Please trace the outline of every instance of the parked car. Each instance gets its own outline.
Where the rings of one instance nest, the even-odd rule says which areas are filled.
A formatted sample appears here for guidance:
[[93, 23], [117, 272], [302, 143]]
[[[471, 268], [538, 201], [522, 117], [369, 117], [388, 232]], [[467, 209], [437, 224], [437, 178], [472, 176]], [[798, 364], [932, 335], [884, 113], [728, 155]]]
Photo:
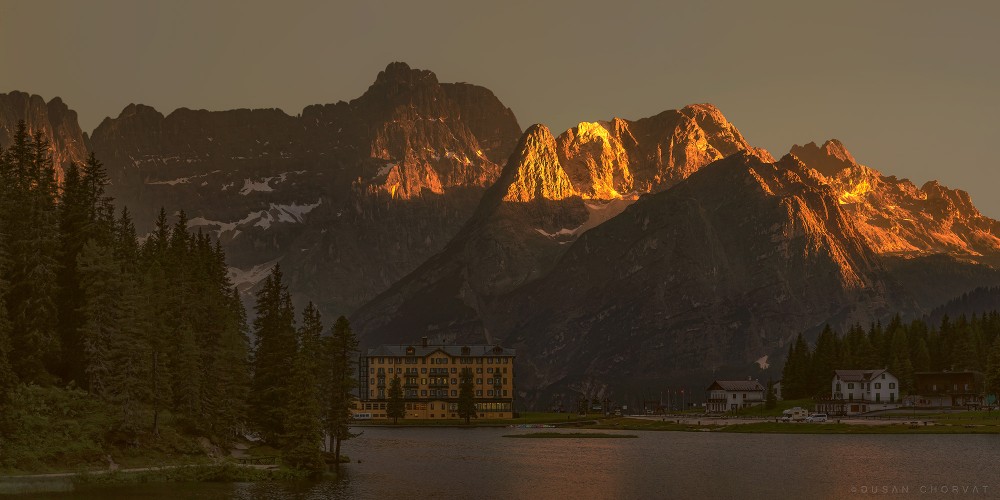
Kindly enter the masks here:
[[828, 418], [827, 414], [820, 413], [816, 413], [807, 417], [806, 420], [808, 422], [827, 422]]

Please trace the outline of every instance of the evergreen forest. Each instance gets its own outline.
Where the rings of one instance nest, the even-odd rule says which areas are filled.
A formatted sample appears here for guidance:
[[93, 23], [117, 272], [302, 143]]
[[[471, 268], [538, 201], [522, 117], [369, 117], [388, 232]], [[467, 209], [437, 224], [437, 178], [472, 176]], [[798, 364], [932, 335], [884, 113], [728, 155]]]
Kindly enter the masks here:
[[168, 215], [162, 208], [151, 234], [138, 237], [127, 208], [117, 209], [105, 190], [109, 179], [100, 161], [92, 155], [83, 165], [68, 165], [58, 182], [49, 142], [40, 134], [31, 134], [21, 121], [9, 148], [0, 149], [0, 471], [35, 472], [117, 463], [142, 465], [225, 457], [239, 444], [269, 448], [285, 466], [314, 471], [324, 470], [331, 447], [338, 458], [341, 441], [350, 437], [347, 426], [357, 344], [347, 320], [341, 316], [328, 329], [311, 303], [297, 316], [277, 265], [256, 296], [255, 318], [250, 325], [239, 295], [227, 274], [226, 257], [218, 241], [190, 229], [183, 211]]

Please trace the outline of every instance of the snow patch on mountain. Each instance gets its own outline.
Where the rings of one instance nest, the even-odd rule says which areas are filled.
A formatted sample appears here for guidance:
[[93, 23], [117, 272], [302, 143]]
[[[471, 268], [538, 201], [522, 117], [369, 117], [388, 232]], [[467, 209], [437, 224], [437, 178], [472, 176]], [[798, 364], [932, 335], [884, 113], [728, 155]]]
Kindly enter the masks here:
[[[163, 181], [148, 181], [144, 184], [151, 185], [167, 185], [174, 186], [180, 184], [189, 184], [192, 180], [206, 177], [213, 174], [221, 173], [221, 170], [215, 170], [205, 174], [197, 175], [169, 180]], [[203, 186], [207, 183], [202, 183]]]
[[212, 220], [202, 217], [196, 217], [188, 220], [188, 226], [193, 228], [198, 227], [211, 227], [218, 237], [229, 232], [234, 232], [233, 238], [239, 233], [237, 228], [246, 226], [259, 227], [267, 229], [274, 223], [278, 222], [295, 223], [301, 223], [306, 215], [322, 203], [321, 199], [312, 204], [270, 204], [268, 209], [250, 213], [239, 221], [231, 222], [224, 222]]
[[251, 289], [266, 278], [270, 273], [275, 264], [281, 259], [275, 259], [270, 261], [253, 266], [248, 269], [242, 269], [235, 267], [228, 267], [228, 275], [231, 281], [241, 294]]
[[[278, 184], [285, 182], [289, 175], [293, 173], [299, 175], [306, 173], [305, 170], [290, 172], [284, 172], [276, 176], [261, 178], [263, 179], [252, 179], [248, 178], [244, 179], [244, 184], [240, 191], [240, 195], [247, 195], [253, 192], [271, 192], [275, 190], [271, 183]], [[227, 190], [230, 185], [223, 185], [223, 190]]]

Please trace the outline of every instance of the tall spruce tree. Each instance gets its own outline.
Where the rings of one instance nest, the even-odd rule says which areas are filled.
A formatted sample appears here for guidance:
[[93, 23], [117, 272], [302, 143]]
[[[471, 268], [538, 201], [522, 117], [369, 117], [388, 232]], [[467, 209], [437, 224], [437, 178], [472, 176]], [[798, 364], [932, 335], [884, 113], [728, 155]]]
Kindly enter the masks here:
[[386, 415], [393, 420], [393, 424], [398, 423], [398, 418], [405, 418], [405, 404], [403, 398], [403, 393], [402, 384], [399, 376], [396, 374], [389, 383], [388, 394], [388, 399], [386, 407]]
[[8, 181], [4, 225], [11, 240], [8, 246], [8, 290], [6, 301], [11, 328], [11, 345], [17, 355], [11, 358], [13, 368], [22, 382], [48, 384], [55, 381], [50, 371], [58, 362], [60, 351], [56, 329], [57, 321], [58, 218], [56, 200], [57, 193], [54, 170], [48, 142], [39, 134], [30, 137], [23, 120], [15, 132], [12, 145], [6, 152], [4, 181]]
[[321, 451], [323, 436], [323, 399], [320, 394], [321, 384], [320, 374], [323, 366], [324, 355], [321, 337], [323, 329], [320, 314], [311, 302], [303, 309], [301, 325], [298, 332], [299, 346], [294, 362], [292, 384], [295, 389], [290, 393], [288, 406], [285, 418], [285, 429], [284, 446], [282, 455], [285, 462], [294, 467], [316, 471], [322, 470], [324, 463]]
[[354, 376], [356, 365], [355, 357], [358, 349], [358, 342], [346, 317], [340, 316], [336, 321], [333, 327], [332, 333], [327, 339], [327, 361], [330, 368], [329, 376], [331, 380], [327, 406], [327, 432], [334, 443], [334, 454], [336, 467], [339, 471], [339, 459], [342, 442], [353, 437], [349, 431], [349, 424], [351, 415], [350, 410], [352, 402], [352, 390], [356, 384], [356, 380]]
[[986, 393], [995, 397], [1000, 397], [1000, 335], [994, 341], [989, 351], [986, 369]]
[[286, 433], [284, 426], [286, 408], [289, 402], [290, 386], [294, 374], [292, 370], [296, 356], [296, 336], [294, 322], [294, 312], [280, 267], [276, 265], [256, 295], [255, 318], [253, 324], [255, 343], [253, 359], [253, 374], [249, 404], [250, 416], [256, 430], [265, 441], [272, 445], [281, 445], [281, 439]]
[[[469, 368], [463, 368], [460, 374], [459, 394], [457, 405], [457, 412], [459, 417], [464, 419], [466, 424], [470, 423], [470, 419], [478, 416], [475, 400], [473, 378], [473, 371]], [[583, 406], [585, 414], [587, 406], [585, 402]]]

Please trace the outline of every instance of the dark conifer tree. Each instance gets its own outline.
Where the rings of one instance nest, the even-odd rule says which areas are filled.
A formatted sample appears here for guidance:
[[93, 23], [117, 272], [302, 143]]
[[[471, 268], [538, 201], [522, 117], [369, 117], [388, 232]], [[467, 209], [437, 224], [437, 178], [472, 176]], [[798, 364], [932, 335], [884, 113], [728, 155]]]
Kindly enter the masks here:
[[358, 342], [346, 317], [340, 316], [334, 324], [332, 333], [327, 339], [327, 358], [330, 369], [331, 390], [328, 395], [327, 412], [327, 433], [334, 442], [334, 454], [336, 467], [339, 471], [339, 459], [342, 442], [352, 437], [349, 431], [350, 409], [352, 402], [352, 389], [356, 386], [355, 371], [355, 358], [358, 347]]
[[304, 469], [317, 471], [321, 470], [324, 464], [321, 451], [323, 437], [321, 383], [320, 375], [324, 360], [324, 355], [321, 337], [323, 329], [320, 314], [311, 302], [303, 310], [301, 326], [298, 331], [299, 345], [295, 360], [288, 407], [285, 418], [285, 432], [283, 458], [291, 466]]
[[51, 371], [61, 355], [56, 329], [57, 321], [58, 216], [57, 211], [55, 174], [48, 143], [39, 133], [33, 138], [29, 136], [25, 125], [22, 121], [14, 135], [13, 145], [6, 153], [5, 180], [9, 181], [4, 225], [11, 240], [7, 248], [9, 263], [7, 305], [11, 327], [12, 349], [18, 354], [11, 359], [15, 372], [23, 382], [47, 384], [54, 381]]
[[405, 418], [405, 404], [403, 398], [403, 391], [401, 381], [397, 373], [390, 381], [388, 391], [388, 399], [386, 411], [387, 416], [393, 419], [393, 423], [396, 424], [399, 418]]
[[[477, 418], [478, 415], [475, 401], [473, 377], [473, 371], [469, 368], [463, 368], [460, 374], [459, 395], [457, 405], [457, 412], [459, 417], [464, 419], [467, 425], [471, 418]], [[582, 407], [585, 414], [588, 406], [584, 397]]]
[[273, 445], [281, 445], [281, 439], [286, 433], [284, 428], [285, 412], [288, 402], [296, 350], [294, 318], [294, 310], [280, 268], [276, 265], [256, 295], [255, 318], [253, 325], [255, 347], [253, 357], [253, 374], [249, 404], [250, 415], [255, 428], [265, 441]]

